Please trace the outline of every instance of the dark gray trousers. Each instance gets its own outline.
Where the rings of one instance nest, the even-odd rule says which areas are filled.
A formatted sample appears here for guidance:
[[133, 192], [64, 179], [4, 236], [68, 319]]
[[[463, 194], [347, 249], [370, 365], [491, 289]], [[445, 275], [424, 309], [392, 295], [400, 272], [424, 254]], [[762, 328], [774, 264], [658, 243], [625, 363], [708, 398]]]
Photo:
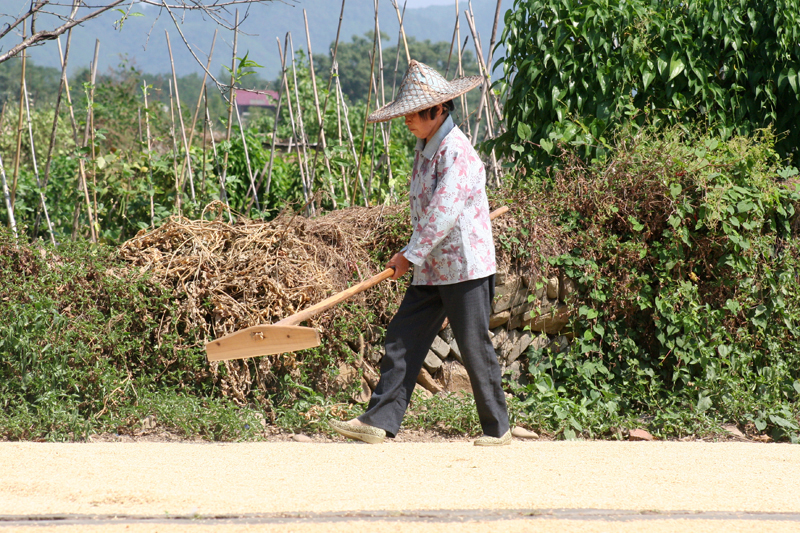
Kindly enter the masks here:
[[366, 412], [358, 418], [361, 422], [383, 429], [392, 437], [398, 432], [426, 355], [445, 318], [448, 318], [470, 379], [484, 435], [500, 437], [509, 429], [508, 415], [501, 379], [501, 371], [488, 331], [490, 313], [494, 290], [494, 275], [486, 278], [447, 285], [425, 286], [410, 285], [398, 310], [388, 326], [380, 380], [371, 398]]

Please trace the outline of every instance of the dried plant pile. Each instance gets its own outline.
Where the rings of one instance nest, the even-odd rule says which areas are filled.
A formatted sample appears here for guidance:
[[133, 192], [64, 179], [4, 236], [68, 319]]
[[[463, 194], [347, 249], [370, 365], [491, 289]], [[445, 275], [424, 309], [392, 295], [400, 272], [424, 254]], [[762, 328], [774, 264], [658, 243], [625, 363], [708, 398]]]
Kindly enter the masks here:
[[[150, 274], [152, 281], [170, 290], [174, 299], [170, 320], [198, 345], [248, 326], [274, 323], [381, 271], [389, 257], [406, 244], [411, 232], [407, 215], [400, 207], [353, 208], [335, 211], [313, 220], [287, 212], [267, 223], [239, 218], [234, 224], [227, 223], [220, 203], [205, 208], [219, 212], [215, 220], [190, 220], [176, 216], [155, 230], [141, 233], [120, 247], [120, 256], [141, 272]], [[297, 392], [288, 391], [284, 377], [289, 375], [295, 383], [301, 381], [320, 392], [336, 390], [335, 372], [329, 371], [354, 358], [363, 361], [364, 357], [380, 349], [383, 328], [388, 324], [402, 294], [404, 283], [385, 282], [312, 319], [310, 325], [320, 330], [324, 343], [319, 352], [290, 353], [208, 365], [214, 380], [225, 395], [242, 404], [260, 402], [270, 414], [269, 395], [295, 396]], [[553, 248], [553, 234], [543, 238], [541, 228], [518, 224], [516, 215], [526, 213], [522, 203], [514, 202], [514, 210], [493, 222], [499, 270], [543, 274], [547, 267], [538, 264], [543, 250]], [[528, 247], [532, 233], [540, 239], [535, 250]], [[264, 391], [266, 395], [253, 394], [253, 390]]]
[[[141, 233], [120, 247], [120, 256], [143, 273], [149, 273], [154, 281], [172, 289], [177, 304], [174, 319], [185, 325], [186, 330], [201, 330], [204, 342], [252, 325], [273, 323], [305, 308], [320, 300], [378, 272], [383, 266], [375, 260], [396, 247], [391, 229], [386, 227], [386, 218], [397, 214], [401, 209], [394, 207], [340, 209], [316, 220], [286, 213], [267, 223], [241, 219], [229, 225], [222, 216], [212, 221], [174, 217], [158, 229]], [[212, 369], [222, 388], [232, 397], [244, 403], [254, 379], [262, 390], [269, 390], [279, 367], [294, 367], [297, 363], [296, 353], [259, 358], [254, 363], [255, 371], [245, 362], [232, 361], [224, 365], [228, 372], [223, 375], [217, 365]], [[354, 302], [374, 306], [380, 311], [397, 295], [392, 284], [384, 284], [355, 297]], [[312, 319], [313, 325], [325, 334], [335, 314], [348, 312], [341, 307]], [[388, 319], [382, 311], [378, 313], [379, 320]]]
[[182, 317], [189, 326], [202, 328], [209, 340], [248, 326], [275, 322], [345, 288], [357, 277], [366, 277], [375, 273], [368, 252], [382, 217], [380, 208], [357, 208], [336, 212], [315, 220], [284, 214], [269, 222], [258, 222], [242, 219], [231, 225], [221, 219], [193, 221], [176, 217], [157, 229], [139, 235], [122, 246], [119, 254], [143, 273], [148, 272], [159, 282], [173, 287], [181, 302]]
[[539, 281], [559, 273], [548, 263], [547, 259], [566, 253], [574, 246], [574, 238], [557, 225], [556, 218], [548, 207], [553, 202], [546, 192], [535, 188], [520, 187], [502, 191], [507, 197], [496, 197], [492, 210], [506, 204], [511, 210], [491, 223], [496, 249], [497, 272], [511, 272]]

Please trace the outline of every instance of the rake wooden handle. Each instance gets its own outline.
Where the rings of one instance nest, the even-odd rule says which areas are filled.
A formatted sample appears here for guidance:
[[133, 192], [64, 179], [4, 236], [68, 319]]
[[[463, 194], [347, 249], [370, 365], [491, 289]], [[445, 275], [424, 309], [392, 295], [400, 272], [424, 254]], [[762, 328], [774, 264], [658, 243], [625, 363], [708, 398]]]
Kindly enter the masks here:
[[[394, 273], [394, 268], [390, 267], [380, 273], [341, 292], [333, 295], [304, 310], [283, 319], [274, 324], [286, 326], [297, 325], [361, 292], [362, 292], [391, 277]], [[503, 206], [490, 213], [490, 221], [494, 219], [508, 211], [508, 206]]]
[[388, 268], [382, 272], [339, 293], [333, 295], [302, 311], [278, 321], [275, 325], [297, 325], [304, 321], [309, 319], [317, 314], [330, 308], [371, 287], [392, 276], [394, 272], [394, 268]]

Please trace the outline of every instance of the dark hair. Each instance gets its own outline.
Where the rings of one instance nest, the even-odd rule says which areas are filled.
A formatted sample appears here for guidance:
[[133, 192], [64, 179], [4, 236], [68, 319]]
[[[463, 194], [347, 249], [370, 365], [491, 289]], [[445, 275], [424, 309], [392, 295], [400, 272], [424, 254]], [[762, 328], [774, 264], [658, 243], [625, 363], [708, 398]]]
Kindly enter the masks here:
[[[436, 106], [420, 111], [419, 113], [422, 118], [426, 118], [430, 120], [435, 119], [438, 115], [437, 106]], [[441, 103], [442, 111], [446, 116], [450, 114], [455, 108], [453, 100], [448, 100], [448, 101]]]

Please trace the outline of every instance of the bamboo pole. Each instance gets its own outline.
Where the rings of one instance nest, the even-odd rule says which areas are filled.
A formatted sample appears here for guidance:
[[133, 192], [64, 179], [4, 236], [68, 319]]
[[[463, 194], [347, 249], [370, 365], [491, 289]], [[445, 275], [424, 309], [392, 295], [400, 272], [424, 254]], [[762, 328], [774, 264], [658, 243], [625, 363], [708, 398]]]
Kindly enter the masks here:
[[[17, 184], [18, 180], [20, 165], [20, 160], [22, 145], [23, 124], [24, 116], [24, 91], [26, 72], [26, 51], [23, 49], [21, 60], [22, 62], [21, 66], [20, 89], [18, 123], [16, 149], [14, 160], [14, 165], [11, 190], [10, 192], [11, 198], [11, 206], [15, 204]], [[25, 37], [25, 27], [23, 24], [23, 41]]]
[[[496, 153], [493, 147], [490, 154], [492, 165], [492, 171], [494, 175], [496, 184], [499, 188], [500, 182], [499, 168], [496, 157]], [[494, 125], [491, 120], [491, 115], [489, 112], [490, 126], [492, 134], [494, 136], [495, 129]], [[488, 130], [483, 140], [486, 141], [489, 137], [489, 132]]]
[[[389, 197], [394, 197], [390, 149], [390, 139], [388, 133], [388, 127], [391, 123], [391, 121], [381, 122], [379, 125], [384, 146], [387, 164], [387, 181], [390, 191]], [[380, 81], [380, 102], [376, 99], [376, 109], [386, 105], [385, 85], [384, 76], [384, 66], [382, 50], [382, 45], [380, 37], [380, 29], [379, 22], [377, 28], [378, 37], [378, 50]], [[378, 0], [374, 0], [376, 15], [377, 17], [378, 7]]]
[[342, 124], [340, 104], [340, 100], [338, 94], [338, 89], [336, 86], [334, 89], [337, 91], [335, 101], [336, 101], [337, 117], [337, 130], [338, 146], [342, 146]]
[[[196, 203], [196, 197], [191, 164], [191, 156], [186, 134], [182, 113], [176, 74], [171, 45], [168, 32], [165, 32], [171, 67], [174, 91], [177, 115], [178, 115], [182, 138], [183, 146], [185, 153], [185, 160], [181, 165], [185, 165], [188, 175], [192, 202]], [[181, 191], [183, 188], [183, 178], [182, 173], [179, 177]]]
[[372, 197], [372, 185], [374, 177], [375, 171], [375, 164], [376, 144], [375, 140], [377, 135], [377, 123], [373, 123], [372, 142], [370, 165], [370, 172], [366, 187], [367, 191], [367, 198]]
[[201, 106], [203, 102], [208, 74], [210, 68], [218, 32], [216, 28], [215, 31], [206, 66], [200, 92], [197, 103], [190, 131], [189, 146], [191, 146]]
[[[466, 38], [462, 48], [460, 33], [460, 13], [458, 0], [455, 0], [456, 16], [456, 37], [458, 49], [457, 76], [464, 76], [464, 72], [462, 58], [463, 50], [466, 46]], [[461, 103], [463, 120], [466, 122], [466, 135], [471, 139], [471, 128], [468, 102], [467, 101], [466, 94], [462, 94], [459, 98]]]
[[[492, 62], [495, 46], [500, 15], [502, 8], [502, 0], [498, 0], [496, 9], [494, 22], [490, 42], [487, 60], [487, 68], [488, 74], [490, 77], [494, 69]], [[505, 130], [505, 125], [499, 103], [493, 92], [492, 96], [494, 103], [494, 107], [497, 114], [499, 134]], [[498, 134], [496, 130], [494, 134]]]
[[[480, 56], [480, 60], [485, 72], [488, 82], [485, 96], [486, 100], [484, 104], [486, 108], [487, 123], [488, 127], [484, 136], [484, 141], [496, 134], [494, 119], [491, 110], [494, 109], [497, 114], [498, 121], [502, 124], [502, 119], [500, 111], [491, 88], [491, 73], [487, 65], [483, 60], [482, 48], [479, 35], [477, 35], [476, 42], [476, 48]], [[496, 187], [500, 187], [500, 173], [495, 150], [493, 147], [490, 153], [492, 173], [494, 175]], [[471, 11], [470, 18], [474, 27], [474, 15]], [[495, 23], [497, 22], [497, 18], [499, 11], [496, 11], [496, 16]], [[491, 56], [491, 48], [488, 55]], [[500, 5], [498, 5], [498, 10], [500, 9]], [[496, 26], [493, 31], [496, 32]]]
[[378, 12], [379, 8], [379, 4], [378, 0], [374, 0], [375, 22], [375, 28], [378, 57], [378, 64], [379, 82], [374, 89], [376, 96], [376, 103], [380, 106], [385, 105], [385, 95], [384, 72], [381, 32], [379, 22], [379, 17]]
[[[44, 193], [49, 182], [53, 151], [55, 146], [57, 133], [58, 120], [62, 96], [66, 82], [68, 58], [71, 44], [71, 28], [68, 33], [67, 42], [63, 58], [60, 61], [62, 70], [54, 110], [54, 116], [50, 139], [46, 158], [43, 183], [42, 188]], [[37, 208], [37, 212], [34, 227], [34, 235], [38, 234], [38, 230], [40, 222], [40, 215]]]
[[[327, 147], [327, 143], [324, 130], [324, 121], [321, 113], [317, 89], [316, 79], [313, 60], [313, 54], [311, 45], [309, 28], [306, 10], [303, 10], [309, 65], [311, 79], [318, 124], [323, 124], [319, 134], [319, 140], [322, 144], [323, 154], [323, 158], [328, 174], [327, 180], [332, 203], [333, 209], [337, 209], [337, 204], [330, 162], [326, 152]], [[316, 173], [316, 168], [312, 166], [312, 181]]]
[[[334, 89], [336, 92], [336, 99], [335, 97], [337, 116], [337, 129], [338, 143], [337, 147], [343, 147], [342, 134], [342, 123], [341, 108], [339, 94], [339, 86], [338, 79]], [[348, 191], [346, 174], [344, 165], [340, 163], [339, 168], [342, 179], [343, 189], [346, 201], [349, 205], [350, 201]]]
[[146, 142], [148, 166], [148, 189], [150, 205], [150, 224], [151, 228], [154, 227], [154, 187], [152, 177], [152, 170], [151, 147], [150, 141], [151, 135], [149, 121], [149, 110], [146, 81], [144, 79], [142, 88], [145, 107], [145, 124], [146, 128], [145, 132], [146, 136]]
[[23, 87], [25, 98], [25, 105], [30, 143], [30, 147], [33, 167], [37, 185], [39, 191], [40, 201], [45, 217], [51, 242], [54, 246], [56, 243], [52, 226], [46, 204], [44, 192], [38, 168], [34, 143], [31, 115], [26, 83], [23, 80]]
[[94, 119], [94, 98], [99, 52], [100, 40], [96, 39], [94, 54], [91, 70], [91, 78], [90, 89], [89, 106], [87, 110], [87, 126], [85, 130], [84, 143], [85, 148], [91, 137], [91, 154], [93, 170], [92, 174], [93, 182], [93, 202], [95, 217], [95, 223], [98, 227], [95, 228], [95, 234], [96, 238], [99, 227], [97, 200], [96, 168], [95, 138]]
[[[482, 49], [480, 39], [480, 35], [474, 22], [474, 14], [472, 6], [472, 0], [468, 0], [468, 11], [465, 13], [470, 30], [473, 37], [473, 43], [475, 47], [476, 57], [480, 71], [486, 76], [484, 66]], [[488, 110], [487, 101], [487, 94], [490, 90], [491, 83], [490, 79], [486, 79], [481, 90], [481, 97], [479, 100], [479, 106], [477, 114], [478, 121], [482, 118], [481, 107]], [[486, 112], [487, 127], [485, 128], [484, 139], [486, 139], [488, 134], [492, 129], [492, 122], [491, 113]]]
[[[475, 129], [472, 133], [471, 142], [474, 145], [477, 141], [482, 120], [483, 119], [484, 103], [486, 99], [486, 94], [488, 83], [484, 78], [481, 87], [480, 97], [478, 102], [478, 106], [476, 112], [476, 118]], [[478, 56], [479, 68], [481, 64], [480, 54], [477, 53], [478, 47], [475, 43], [476, 51], [476, 55]], [[465, 11], [468, 23], [470, 23], [469, 12]], [[473, 33], [473, 42], [476, 43], [474, 32]], [[471, 25], [469, 29], [473, 29]]]
[[[78, 146], [78, 133], [77, 122], [75, 118], [73, 105], [69, 85], [68, 77], [65, 77], [65, 83], [64, 88], [72, 126], [75, 145]], [[63, 56], [60, 37], [57, 40], [60, 63], [63, 69]]]
[[453, 50], [456, 45], [456, 40], [458, 21], [458, 11], [455, 12], [457, 17], [455, 22], [448, 55], [448, 60], [444, 76], [446, 79], [449, 73]]
[[[272, 172], [276, 146], [277, 132], [283, 96], [283, 88], [286, 82], [286, 70], [285, 57], [281, 53], [282, 69], [282, 76], [280, 85], [278, 89], [279, 93], [273, 129], [270, 156], [268, 163], [267, 176], [267, 182], [265, 188], [265, 198], [268, 197], [271, 188]], [[280, 52], [280, 43], [277, 37], [279, 50]], [[262, 170], [262, 178], [264, 174]]]
[[[391, 0], [397, 16], [399, 24], [405, 50], [406, 53], [407, 63], [410, 64], [411, 59], [408, 46], [403, 24], [403, 17], [402, 17], [396, 0]], [[405, 10], [405, 4], [404, 6], [404, 12]]]
[[288, 34], [288, 47], [286, 54], [291, 49], [292, 59], [292, 73], [294, 85], [294, 91], [296, 103], [298, 124], [300, 135], [300, 146], [302, 153], [302, 158], [300, 163], [305, 166], [305, 174], [307, 182], [307, 186], [311, 200], [306, 204], [307, 214], [313, 216], [316, 212], [316, 207], [313, 201], [314, 197], [314, 186], [313, 179], [308, 167], [307, 158], [307, 138], [305, 133], [301, 102], [299, 97], [298, 84], [296, 72], [296, 64], [292, 37], [290, 31]]
[[0, 177], [2, 177], [2, 185], [4, 198], [9, 220], [9, 225], [14, 235], [15, 239], [18, 239], [18, 236], [13, 206], [11, 202], [11, 198], [5, 171], [2, 159], [2, 155], [0, 153]]
[[[500, 111], [496, 101], [494, 101], [491, 89], [491, 76], [484, 61], [479, 35], [476, 30], [470, 4], [470, 12], [466, 12], [468, 22], [473, 38], [480, 67], [484, 76], [484, 80], [481, 97], [479, 103], [477, 120], [480, 121], [481, 116], [481, 108], [486, 107], [487, 127], [486, 137], [494, 134], [494, 126], [492, 114], [493, 109], [497, 114], [498, 120], [502, 121]], [[492, 170], [495, 180], [496, 185], [500, 187], [500, 177], [494, 147], [491, 152]], [[476, 126], [475, 138], [477, 136], [477, 124]]]
[[245, 156], [246, 167], [250, 183], [250, 187], [253, 193], [252, 198], [252, 202], [254, 200], [257, 211], [261, 211], [257, 190], [252, 170], [246, 138], [238, 107], [238, 103], [234, 98], [233, 103], [235, 111]]
[[[305, 204], [308, 205], [310, 198], [310, 192], [306, 180], [303, 164], [301, 151], [299, 145], [296, 123], [294, 116], [291, 98], [291, 92], [289, 88], [287, 76], [283, 76], [284, 84], [284, 89], [287, 95], [287, 108], [288, 108], [293, 137], [297, 154], [299, 170], [300, 172]], [[284, 54], [279, 41], [277, 42], [278, 46], [279, 54], [284, 65], [288, 56], [289, 34], [287, 31], [285, 42], [286, 53]], [[291, 152], [291, 144], [288, 151]]]
[[[70, 106], [70, 115], [73, 125], [76, 147], [80, 146], [86, 149], [88, 145], [93, 124], [93, 101], [99, 51], [99, 40], [96, 40], [93, 60], [90, 64], [90, 90], [88, 94], [88, 102], [83, 140], [80, 145], [78, 141], [78, 127], [74, 116], [68, 82], [65, 86], [68, 100]], [[82, 189], [87, 209], [87, 214], [90, 231], [90, 238], [93, 243], [98, 242], [98, 233], [99, 225], [96, 214], [97, 210], [92, 207], [92, 202], [88, 187], [88, 174], [83, 156], [78, 158], [79, 168], [79, 189]], [[77, 239], [77, 234], [80, 210], [80, 204], [76, 204], [73, 216], [73, 239]], [[94, 163], [94, 141], [91, 145], [93, 165]], [[91, 136], [93, 141], [94, 136], [92, 131]]]
[[[472, 36], [472, 40], [475, 46], [475, 54], [478, 60], [478, 64], [484, 76], [483, 86], [481, 89], [481, 98], [478, 104], [477, 119], [475, 136], [478, 136], [477, 125], [485, 114], [486, 117], [486, 127], [483, 136], [484, 141], [494, 134], [494, 120], [492, 116], [492, 109], [491, 100], [492, 96], [491, 87], [491, 78], [483, 58], [483, 49], [481, 46], [480, 36], [476, 30], [475, 21], [475, 17], [472, 11], [472, 2], [469, 3], [469, 11], [465, 12]], [[493, 147], [491, 154], [491, 169], [497, 186], [500, 187], [500, 175], [497, 169], [497, 158]]]
[[[375, 157], [376, 143], [375, 141], [377, 133], [377, 123], [373, 123], [372, 142], [370, 165], [370, 172], [366, 187], [367, 193], [367, 197], [371, 197], [372, 193], [372, 186], [375, 170]], [[380, 108], [380, 101], [378, 97], [378, 91], [377, 84], [375, 77], [371, 77], [371, 82], [376, 93], [376, 108]], [[369, 114], [369, 110], [367, 107], [366, 113]]]
[[[401, 24], [398, 30], [398, 38], [396, 48], [396, 54], [393, 78], [392, 95], [392, 101], [396, 97], [397, 83], [397, 78], [399, 66], [401, 43], [403, 32], [403, 26]], [[391, 142], [391, 134], [393, 125], [393, 121], [389, 121], [386, 130], [387, 139]], [[403, 21], [405, 17], [405, 12], [407, 4], [407, 0], [404, 3], [400, 21]], [[392, 185], [390, 185], [390, 197], [394, 198], [394, 190]], [[390, 173], [391, 171], [391, 165], [390, 167]]]
[[168, 83], [169, 91], [170, 111], [171, 127], [170, 131], [173, 148], [173, 170], [175, 178], [175, 184], [176, 200], [175, 207], [178, 215], [182, 215], [182, 190], [180, 182], [180, 178], [178, 170], [177, 157], [178, 148], [176, 140], [174, 109], [172, 83], [172, 79], [168, 79]]
[[[346, 129], [348, 136], [354, 161], [358, 158], [355, 150], [355, 146], [350, 125], [349, 118], [348, 108], [345, 101], [339, 80], [337, 79], [338, 96], [341, 98], [341, 103], [344, 115]], [[363, 185], [363, 181], [360, 172], [360, 167], [357, 171], [357, 180]], [[355, 203], [355, 190], [350, 198], [350, 204], [352, 207]]]
[[472, 34], [480, 69], [485, 79], [484, 92], [488, 93], [489, 97], [487, 101], [490, 105], [490, 109], [493, 109], [499, 120], [502, 120], [502, 113], [492, 91], [490, 90], [491, 84], [491, 74], [488, 69], [484, 60], [479, 36], [476, 30], [473, 17], [471, 13], [465, 11], [468, 23]]
[[[207, 124], [204, 117], [203, 123], [202, 156], [201, 177], [200, 198], [202, 199], [206, 198], [205, 190], [206, 178], [207, 156]], [[204, 85], [201, 89], [201, 98], [204, 91]], [[200, 103], [202, 104], [202, 100]]]
[[[78, 180], [78, 188], [83, 194], [87, 209], [87, 214], [90, 231], [90, 238], [92, 242], [97, 242], [96, 227], [94, 220], [94, 216], [88, 190], [88, 179], [86, 171], [84, 158], [82, 156], [78, 158], [79, 169]], [[85, 146], [85, 141], [83, 145], [79, 144], [77, 119], [76, 121], [68, 80], [68, 77], [65, 81], [65, 92], [67, 100], [73, 132], [75, 147]], [[78, 224], [81, 205], [77, 202], [73, 215], [73, 232], [72, 237], [74, 241], [77, 237]], [[59, 57], [63, 66], [63, 61], [60, 38], [57, 40], [59, 51]], [[87, 115], [87, 124], [88, 122], [88, 113]]]
[[220, 180], [220, 200], [224, 203], [227, 208], [229, 222], [233, 224], [233, 219], [228, 201], [226, 189], [222, 174], [219, 170], [218, 165], [218, 156], [214, 137], [213, 126], [208, 109], [207, 94], [207, 88], [205, 85], [203, 89], [204, 95], [205, 121], [208, 127], [210, 135], [216, 170], [217, 170], [217, 175]]
[[[348, 135], [349, 140], [346, 144], [350, 147], [355, 161], [355, 151], [353, 147], [352, 136], [350, 132], [347, 111], [342, 90], [341, 89], [340, 81], [337, 78], [335, 89], [336, 90], [337, 106], [341, 106], [345, 125], [345, 131]], [[349, 191], [348, 182], [346, 178], [346, 169], [344, 165], [340, 165], [342, 173], [343, 179], [342, 183], [344, 188], [345, 198], [348, 205], [352, 205], [352, 198]], [[340, 138], [340, 146], [343, 144]]]
[[[87, 208], [87, 214], [90, 231], [90, 236], [91, 242], [96, 243], [98, 240], [96, 218], [92, 206], [91, 200], [88, 189], [88, 177], [82, 156], [79, 160], [79, 183], [78, 185], [79, 191], [83, 193], [84, 198]], [[73, 217], [73, 241], [77, 236], [77, 226], [80, 209], [80, 205], [78, 202]]]
[[92, 122], [92, 116], [91, 109], [93, 105], [94, 87], [96, 79], [97, 66], [99, 54], [99, 39], [96, 39], [92, 63], [90, 63], [90, 81], [89, 100], [87, 110], [87, 114], [86, 125], [84, 131], [83, 146], [87, 147], [90, 137]]
[[[366, 134], [372, 91], [372, 83], [370, 82], [368, 90], [368, 95], [366, 105], [366, 111], [362, 131], [361, 148], [360, 146], [357, 168], [357, 172], [365, 206], [369, 208], [369, 196], [362, 180], [360, 171], [362, 163], [363, 153], [366, 140]], [[370, 81], [374, 76], [374, 71], [377, 48], [377, 42], [380, 36], [377, 34], [378, 22], [377, 10], [375, 13], [375, 28], [373, 44], [373, 50], [371, 56], [371, 62]], [[354, 202], [356, 198], [354, 193]], [[399, 9], [398, 14], [399, 17]]]
[[[330, 92], [334, 77], [334, 66], [337, 60], [337, 55], [345, 5], [346, 0], [342, 0], [342, 3], [336, 36], [333, 49], [331, 71], [328, 84], [326, 97], [322, 108], [319, 125], [319, 131], [323, 133], [324, 125], [323, 121], [330, 97]], [[317, 143], [315, 149], [315, 154], [312, 166], [314, 168], [316, 167], [321, 141], [318, 135]]]
[[493, 69], [492, 58], [496, 41], [497, 32], [501, 10], [502, 0], [497, 0], [497, 3], [495, 15], [488, 53], [487, 64], [490, 69]]
[[[402, 38], [403, 34], [403, 27], [401, 23], [398, 31], [398, 38], [396, 48], [396, 58], [393, 78], [392, 97], [393, 101], [396, 95], [397, 76], [398, 72]], [[401, 22], [404, 20], [407, 1], [403, 3], [404, 5], [401, 17]], [[390, 123], [390, 132], [391, 130], [391, 120]]]
[[[374, 7], [376, 15], [376, 24], [378, 59], [378, 78], [379, 82], [374, 89], [376, 94], [376, 109], [386, 105], [386, 101], [384, 73], [384, 65], [382, 49], [382, 45], [381, 32], [379, 23], [378, 12], [379, 3], [378, 0], [374, 0]], [[385, 121], [380, 123], [382, 133], [385, 133], [384, 127]]]
[[52, 128], [45, 167], [44, 180], [44, 186], [46, 188], [49, 180], [50, 170], [53, 152], [55, 145], [57, 132], [58, 120], [62, 96], [66, 85], [67, 75], [67, 68], [68, 60], [71, 44], [71, 36], [72, 30], [70, 29], [68, 33], [63, 59], [60, 63], [62, 69], [60, 81], [55, 104], [53, 125]]
[[[194, 115], [189, 133], [188, 146], [191, 147], [193, 142], [193, 138], [195, 133], [196, 124], [202, 102], [204, 92], [204, 88], [207, 82], [208, 72], [210, 68], [214, 49], [218, 31], [216, 28], [215, 31], [211, 47], [204, 72], [203, 80], [201, 85]], [[183, 161], [181, 169], [181, 181], [183, 177], [186, 170], [186, 161]], [[201, 192], [201, 197], [203, 196]]]
[[231, 136], [233, 107], [233, 102], [236, 97], [236, 92], [234, 86], [235, 82], [236, 62], [238, 51], [238, 38], [239, 16], [238, 8], [235, 13], [234, 36], [234, 44], [232, 52], [231, 75], [229, 94], [229, 99], [228, 120], [226, 130], [226, 140], [229, 141]]
[[[226, 142], [230, 145], [232, 123], [233, 103], [236, 96], [234, 87], [236, 68], [236, 61], [238, 42], [239, 10], [237, 9], [235, 13], [234, 36], [234, 43], [232, 53], [232, 60], [231, 77], [229, 95], [228, 116], [226, 128]], [[227, 177], [227, 172], [230, 148], [228, 147], [225, 151], [223, 162], [222, 177], [222, 181], [225, 182]]]

